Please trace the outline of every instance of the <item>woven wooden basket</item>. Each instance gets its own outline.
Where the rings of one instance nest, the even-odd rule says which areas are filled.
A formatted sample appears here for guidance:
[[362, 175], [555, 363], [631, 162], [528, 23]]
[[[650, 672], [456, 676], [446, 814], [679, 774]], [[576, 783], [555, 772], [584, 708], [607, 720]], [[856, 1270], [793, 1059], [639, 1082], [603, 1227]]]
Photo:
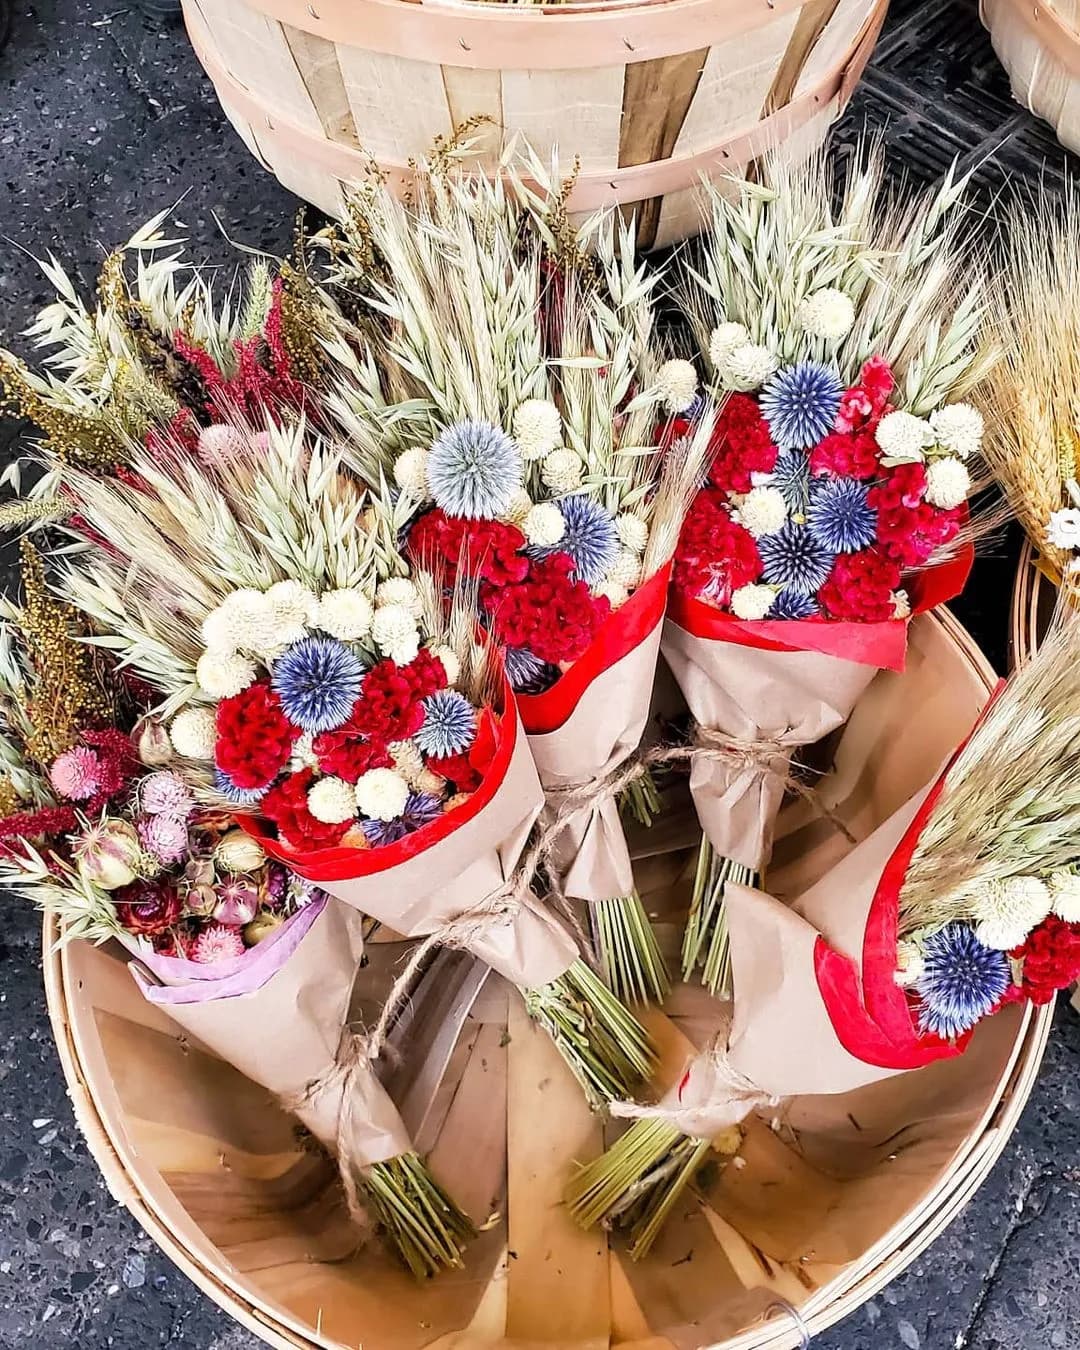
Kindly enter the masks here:
[[[549, 1043], [497, 989], [476, 1008], [451, 1063], [456, 1078], [429, 1162], [462, 1202], [485, 1216], [495, 1190], [498, 1217], [470, 1249], [466, 1268], [419, 1287], [371, 1247], [354, 1256], [330, 1162], [298, 1145], [292, 1123], [262, 1092], [177, 1030], [141, 999], [119, 953], [77, 942], [57, 953], [55, 927], [45, 924], [45, 971], [49, 1007], [76, 1115], [111, 1189], [186, 1274], [235, 1317], [276, 1348], [398, 1347], [551, 1344], [670, 1350], [671, 1342], [736, 1350], [789, 1350], [851, 1311], [904, 1268], [953, 1218], [997, 1158], [1029, 1093], [1050, 1026], [1051, 1010], [1007, 1009], [982, 1027], [965, 1057], [838, 1097], [797, 1098], [748, 1128], [739, 1165], [722, 1170], [699, 1201], [674, 1216], [653, 1254], [635, 1267], [601, 1235], [581, 1234], [557, 1202], [569, 1164], [601, 1145], [600, 1129]], [[915, 620], [907, 672], [879, 675], [835, 746], [826, 797], [832, 812], [856, 837], [865, 834], [931, 776], [984, 701], [995, 677], [969, 638], [948, 615]], [[837, 826], [795, 802], [784, 814], [771, 882], [789, 895], [809, 883], [849, 847]], [[635, 865], [648, 904], [675, 919], [686, 892], [672, 883], [671, 858], [645, 857]], [[683, 988], [668, 1007], [677, 1023], [696, 1002]], [[915, 737], [907, 716], [914, 705], [921, 709]]]
[[1073, 151], [1080, 150], [1080, 0], [980, 0], [980, 17], [990, 32], [994, 49], [1010, 77], [1013, 97], [1054, 128], [1061, 143]]
[[1026, 661], [1036, 650], [1050, 621], [1057, 598], [1057, 588], [1037, 566], [1035, 549], [1029, 541], [1025, 541], [1020, 557], [1012, 595], [1009, 644], [1009, 661], [1012, 668]]
[[490, 167], [508, 137], [520, 132], [545, 160], [561, 147], [564, 166], [576, 154], [582, 169], [570, 205], [578, 214], [611, 204], [637, 209], [643, 245], [663, 245], [699, 229], [698, 177], [743, 167], [767, 148], [785, 143], [795, 155], [819, 144], [859, 78], [884, 18], [888, 0], [590, 0], [553, 6], [444, 0], [182, 0], [189, 36], [229, 118], [251, 151], [286, 187], [333, 215], [341, 211], [341, 183], [361, 179], [373, 160], [397, 183], [406, 181], [409, 163], [471, 118], [484, 119], [476, 131], [480, 167]]

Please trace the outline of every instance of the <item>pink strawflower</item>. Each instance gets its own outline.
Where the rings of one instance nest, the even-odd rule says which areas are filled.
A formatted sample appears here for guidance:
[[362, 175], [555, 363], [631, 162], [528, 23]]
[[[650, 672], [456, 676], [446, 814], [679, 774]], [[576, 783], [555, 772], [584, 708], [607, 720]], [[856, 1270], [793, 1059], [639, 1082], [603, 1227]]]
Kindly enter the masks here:
[[95, 751], [84, 746], [75, 746], [59, 755], [48, 770], [51, 784], [60, 796], [70, 800], [84, 800], [93, 796], [101, 787], [102, 765]]
[[147, 814], [167, 816], [186, 822], [194, 808], [194, 802], [183, 780], [174, 772], [163, 770], [151, 774], [143, 779], [139, 787], [139, 799], [141, 807]]
[[188, 852], [188, 830], [185, 820], [169, 815], [153, 815], [137, 821], [137, 829], [142, 846], [162, 864], [171, 864], [184, 858]]
[[211, 964], [243, 955], [245, 948], [240, 932], [235, 928], [219, 924], [211, 924], [198, 935], [190, 948], [190, 959], [196, 963]]

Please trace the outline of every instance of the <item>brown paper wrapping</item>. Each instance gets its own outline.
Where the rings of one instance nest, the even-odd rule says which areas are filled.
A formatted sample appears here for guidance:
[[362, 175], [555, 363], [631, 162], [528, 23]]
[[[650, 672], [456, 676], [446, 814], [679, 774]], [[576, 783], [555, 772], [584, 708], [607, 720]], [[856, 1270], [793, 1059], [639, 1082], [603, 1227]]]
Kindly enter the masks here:
[[[542, 792], [527, 740], [519, 725], [512, 757], [500, 789], [483, 809], [440, 842], [384, 871], [337, 881], [319, 881], [321, 889], [408, 937], [425, 937], [478, 908], [512, 877], [543, 804]], [[487, 929], [468, 940], [468, 949], [519, 988], [538, 988], [560, 977], [580, 955], [572, 938], [532, 895], [526, 895], [514, 913], [493, 921]]]
[[[644, 640], [593, 680], [565, 723], [555, 731], [528, 736], [529, 743], [543, 787], [550, 795], [544, 820], [553, 819], [561, 790], [604, 779], [624, 763], [637, 748], [648, 721], [662, 625], [658, 623]], [[630, 894], [634, 888], [633, 871], [616, 798], [602, 792], [593, 801], [570, 814], [556, 842], [554, 860], [561, 874], [563, 891], [569, 899], [596, 902]]]
[[[363, 951], [362, 916], [330, 898], [291, 957], [257, 991], [237, 996], [186, 1003], [169, 1002], [164, 1010], [179, 1025], [246, 1076], [283, 1100], [317, 1139], [334, 1155], [340, 1152], [365, 1166], [411, 1152], [410, 1139], [395, 1107], [366, 1060], [355, 1061], [347, 1072], [339, 1053], [346, 1030], [351, 991]], [[154, 1002], [155, 983], [136, 962], [130, 970], [148, 1000]]]
[[782, 652], [696, 637], [669, 619], [664, 624], [662, 651], [698, 724], [742, 742], [776, 742], [779, 751], [768, 764], [735, 765], [702, 754], [692, 761], [690, 786], [701, 825], [717, 853], [759, 873], [771, 854], [774, 825], [784, 794], [791, 754], [799, 747], [812, 744], [842, 725], [877, 671], [874, 667], [810, 651]]

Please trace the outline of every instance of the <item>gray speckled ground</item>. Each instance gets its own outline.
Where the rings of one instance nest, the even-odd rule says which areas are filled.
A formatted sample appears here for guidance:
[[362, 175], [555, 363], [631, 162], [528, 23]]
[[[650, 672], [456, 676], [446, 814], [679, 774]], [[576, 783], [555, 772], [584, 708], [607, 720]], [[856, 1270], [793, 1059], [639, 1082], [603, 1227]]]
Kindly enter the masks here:
[[[132, 9], [99, 7], [85, 0], [19, 1], [12, 43], [0, 60], [0, 233], [40, 254], [51, 248], [89, 285], [102, 249], [121, 240], [152, 213], [183, 198], [177, 214], [204, 260], [224, 262], [230, 256], [213, 216], [239, 241], [270, 247], [285, 245], [297, 202], [253, 163], [226, 123], [180, 33], [157, 29]], [[156, 1344], [202, 1350], [256, 1350], [259, 1341], [233, 1325], [177, 1272], [106, 1191], [74, 1125], [50, 1036], [41, 989], [37, 920], [6, 899], [0, 939], [0, 1347], [24, 1350], [141, 1350]], [[1080, 1338], [1080, 1017], [1062, 1006], [1041, 1080], [1016, 1133], [986, 1185], [950, 1230], [891, 1287], [816, 1344], [827, 1350], [1075, 1350]], [[992, 151], [979, 176], [988, 193], [1010, 174], [1031, 172], [1049, 157], [1049, 182], [1059, 179], [1063, 161], [1051, 138], [1015, 106], [967, 0], [895, 0], [889, 27], [846, 127], [885, 125], [890, 158], [919, 177], [931, 176], [955, 151], [974, 164]], [[1016, 549], [1005, 545], [981, 564], [962, 614], [999, 665], [1004, 651], [1005, 608]], [[47, 291], [31, 259], [7, 243], [0, 255], [0, 335], [11, 342]], [[18, 427], [0, 418], [0, 459], [9, 459]]]

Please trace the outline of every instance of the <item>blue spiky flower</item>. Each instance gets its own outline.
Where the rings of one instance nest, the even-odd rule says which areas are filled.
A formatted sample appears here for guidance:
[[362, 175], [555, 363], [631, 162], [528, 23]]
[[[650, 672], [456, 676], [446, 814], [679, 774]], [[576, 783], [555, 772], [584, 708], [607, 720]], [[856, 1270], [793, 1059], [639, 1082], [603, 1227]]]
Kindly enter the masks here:
[[945, 1039], [953, 1039], [971, 1028], [997, 1005], [1011, 982], [1010, 966], [1005, 953], [984, 946], [967, 924], [956, 922], [946, 926], [926, 939], [923, 945], [923, 971], [915, 987], [921, 999], [919, 1014], [920, 1027]]
[[562, 673], [557, 666], [542, 660], [526, 648], [516, 647], [509, 647], [504, 650], [504, 662], [507, 677], [515, 693], [534, 695], [547, 691], [559, 678]]
[[768, 614], [768, 619], [798, 620], [810, 618], [819, 613], [819, 606], [811, 597], [789, 590], [783, 590], [778, 593]]
[[533, 557], [542, 558], [558, 552], [566, 553], [572, 560], [577, 578], [592, 587], [602, 581], [618, 552], [619, 542], [613, 517], [604, 507], [586, 495], [576, 494], [559, 499], [558, 506], [565, 523], [565, 534], [555, 545], [548, 547], [535, 547], [528, 550]]
[[269, 785], [262, 788], [245, 789], [238, 786], [232, 780], [223, 770], [215, 767], [213, 776], [215, 789], [218, 794], [234, 805], [241, 806], [249, 806], [258, 803], [268, 791]]
[[424, 721], [414, 737], [423, 754], [441, 758], [462, 753], [473, 743], [476, 733], [476, 710], [464, 695], [454, 689], [441, 689], [423, 699]]
[[853, 553], [871, 544], [876, 537], [877, 513], [868, 503], [868, 486], [855, 480], [843, 478], [831, 478], [814, 484], [807, 514], [807, 527], [819, 542], [835, 553]]
[[364, 668], [362, 662], [345, 643], [330, 637], [305, 637], [289, 648], [274, 662], [272, 684], [281, 701], [283, 711], [292, 723], [312, 733], [332, 730], [347, 721], [359, 694]]
[[782, 494], [790, 513], [805, 514], [810, 500], [811, 481], [808, 456], [802, 450], [784, 450], [779, 453], [772, 473], [772, 483]]
[[464, 420], [447, 427], [434, 442], [427, 461], [427, 476], [429, 488], [437, 506], [448, 515], [469, 518], [494, 519], [504, 514], [521, 485], [523, 469], [520, 452], [511, 438], [499, 427], [486, 421]]
[[828, 577], [835, 557], [808, 529], [789, 520], [780, 531], [760, 538], [757, 543], [764, 567], [764, 577], [768, 583], [805, 596], [812, 596]]
[[403, 812], [397, 817], [388, 821], [373, 819], [361, 820], [360, 827], [372, 848], [394, 843], [437, 819], [442, 814], [442, 804], [438, 798], [430, 794], [410, 791]]
[[774, 443], [782, 449], [814, 447], [831, 429], [840, 403], [842, 387], [838, 377], [832, 369], [817, 362], [805, 361], [781, 369], [766, 383], [760, 397], [760, 409], [767, 422]]

